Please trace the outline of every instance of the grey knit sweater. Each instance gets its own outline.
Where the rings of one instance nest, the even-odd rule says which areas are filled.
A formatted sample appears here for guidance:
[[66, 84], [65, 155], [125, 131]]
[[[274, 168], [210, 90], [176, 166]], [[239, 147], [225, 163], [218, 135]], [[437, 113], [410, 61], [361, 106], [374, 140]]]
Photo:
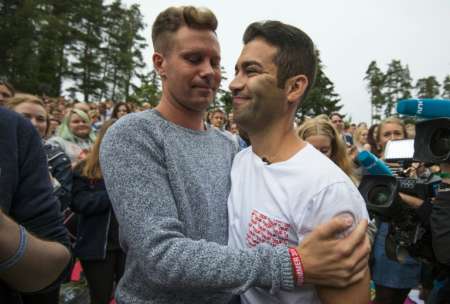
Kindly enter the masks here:
[[257, 286], [271, 289], [275, 292], [280, 289], [291, 290], [293, 286], [291, 263], [286, 248], [281, 247], [275, 248], [263, 245], [252, 250], [240, 250], [227, 247], [228, 228], [227, 213], [227, 199], [231, 183], [229, 175], [236, 148], [231, 141], [217, 130], [195, 131], [178, 126], [164, 119], [157, 111], [150, 111], [128, 115], [117, 122], [108, 130], [101, 147], [101, 166], [109, 195], [120, 226], [121, 245], [127, 251], [126, 270], [117, 288], [116, 297], [117, 303], [228, 303], [232, 293], [241, 293], [250, 287]]

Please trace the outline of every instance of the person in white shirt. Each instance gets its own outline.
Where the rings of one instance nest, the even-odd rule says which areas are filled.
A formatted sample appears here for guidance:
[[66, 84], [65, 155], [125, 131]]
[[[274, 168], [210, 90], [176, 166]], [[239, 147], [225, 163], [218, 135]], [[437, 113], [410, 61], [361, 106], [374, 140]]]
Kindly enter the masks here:
[[[262, 244], [270, 246], [287, 245], [293, 262], [293, 270], [298, 288], [291, 292], [281, 291], [273, 295], [265, 288], [251, 288], [241, 296], [242, 303], [369, 303], [369, 274], [367, 266], [364, 279], [346, 288], [338, 289], [303, 284], [305, 280], [302, 264], [307, 263], [307, 257], [302, 256], [295, 248], [314, 228], [336, 216], [350, 217], [355, 224], [369, 217], [363, 199], [349, 177], [324, 155], [298, 137], [293, 125], [296, 110], [314, 82], [317, 63], [316, 52], [312, 41], [306, 34], [297, 28], [277, 21], [253, 22], [247, 29], [243, 36], [244, 46], [235, 68], [235, 77], [229, 85], [233, 95], [234, 120], [249, 136], [252, 146], [238, 153], [234, 160], [231, 174], [232, 188], [228, 200], [229, 230], [229, 245], [238, 248], [250, 248]], [[336, 236], [337, 239], [346, 237], [347, 232]]]

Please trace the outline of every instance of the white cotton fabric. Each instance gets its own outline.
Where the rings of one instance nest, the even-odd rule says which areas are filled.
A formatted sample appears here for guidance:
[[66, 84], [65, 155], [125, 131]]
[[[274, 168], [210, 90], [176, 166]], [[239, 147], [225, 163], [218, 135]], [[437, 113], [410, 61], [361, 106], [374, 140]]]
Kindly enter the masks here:
[[[311, 145], [307, 145], [287, 161], [267, 165], [254, 153], [250, 147], [237, 154], [234, 160], [231, 173], [232, 186], [228, 201], [229, 227], [229, 245], [238, 248], [250, 248], [262, 243], [269, 244], [273, 246], [284, 245], [295, 247], [318, 225], [337, 215], [345, 213], [352, 215], [356, 222], [369, 217], [364, 201], [357, 189], [347, 175], [330, 160]], [[314, 287], [306, 285], [291, 292], [281, 291], [273, 296], [268, 289], [258, 288], [251, 288], [241, 296], [242, 302], [246, 304], [253, 303], [321, 303]]]

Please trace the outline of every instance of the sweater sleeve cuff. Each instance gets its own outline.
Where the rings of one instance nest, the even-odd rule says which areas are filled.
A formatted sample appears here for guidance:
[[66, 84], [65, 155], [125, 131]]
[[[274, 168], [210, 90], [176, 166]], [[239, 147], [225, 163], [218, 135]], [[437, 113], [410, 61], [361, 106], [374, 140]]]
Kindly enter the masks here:
[[275, 253], [276, 257], [273, 261], [273, 282], [272, 287], [270, 291], [271, 294], [276, 294], [280, 290], [290, 291], [294, 289], [294, 284], [293, 271], [290, 257], [287, 248], [283, 246], [275, 247]]

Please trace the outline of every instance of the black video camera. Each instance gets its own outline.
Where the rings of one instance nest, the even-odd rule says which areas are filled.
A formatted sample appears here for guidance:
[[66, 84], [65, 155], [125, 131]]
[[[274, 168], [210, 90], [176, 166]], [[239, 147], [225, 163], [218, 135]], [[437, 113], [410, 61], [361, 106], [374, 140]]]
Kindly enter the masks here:
[[425, 169], [415, 176], [411, 178], [409, 169], [413, 163], [414, 147], [414, 140], [389, 141], [385, 150], [385, 162], [396, 165], [391, 167], [392, 175], [365, 175], [360, 183], [359, 190], [366, 202], [367, 207], [371, 216], [389, 224], [389, 230], [385, 246], [387, 255], [391, 260], [403, 261], [407, 254], [431, 262], [435, 261], [432, 248], [430, 231], [426, 224], [421, 221], [415, 210], [405, 203], [398, 194], [400, 192], [417, 197], [425, 201], [434, 197], [441, 181], [441, 178], [430, 173], [429, 169]]

